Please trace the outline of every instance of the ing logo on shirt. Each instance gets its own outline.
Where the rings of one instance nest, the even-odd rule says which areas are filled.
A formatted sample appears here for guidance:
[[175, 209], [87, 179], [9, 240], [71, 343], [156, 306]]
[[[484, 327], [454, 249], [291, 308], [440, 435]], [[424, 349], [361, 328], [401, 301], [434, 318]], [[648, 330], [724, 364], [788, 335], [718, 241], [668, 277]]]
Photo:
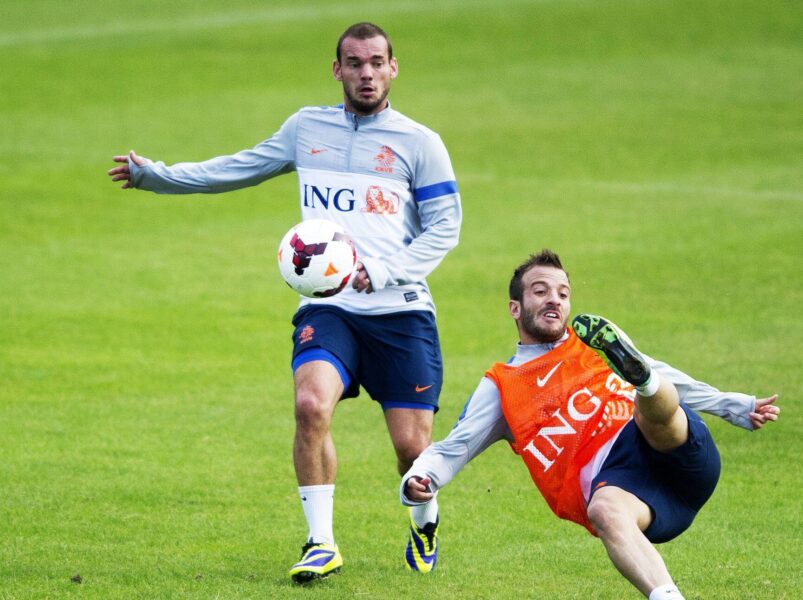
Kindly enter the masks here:
[[604, 409], [604, 418], [610, 422], [617, 421], [627, 421], [633, 416], [633, 403], [626, 400], [612, 400], [607, 403]]
[[375, 167], [375, 171], [383, 173], [393, 173], [393, 164], [396, 160], [396, 156], [392, 149], [388, 146], [382, 145], [379, 152], [373, 159], [378, 163]]
[[386, 192], [379, 186], [372, 185], [367, 188], [365, 202], [365, 207], [361, 210], [367, 213], [392, 215], [397, 213], [399, 208], [400, 200], [399, 196], [395, 193], [390, 191]]

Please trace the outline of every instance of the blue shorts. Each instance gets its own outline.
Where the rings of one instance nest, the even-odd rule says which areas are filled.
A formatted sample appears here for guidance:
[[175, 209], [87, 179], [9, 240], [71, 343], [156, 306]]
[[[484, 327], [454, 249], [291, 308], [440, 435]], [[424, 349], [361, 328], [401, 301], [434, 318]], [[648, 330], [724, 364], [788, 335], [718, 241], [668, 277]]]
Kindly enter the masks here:
[[614, 444], [600, 471], [591, 483], [592, 492], [602, 486], [615, 486], [634, 494], [651, 508], [653, 520], [643, 534], [653, 543], [662, 543], [675, 538], [690, 526], [697, 513], [713, 493], [719, 478], [720, 470], [720, 457], [708, 428], [699, 416], [681, 402], [681, 407], [688, 417], [689, 437], [683, 445], [667, 453], [660, 452], [650, 447], [633, 420], [627, 423]]
[[408, 311], [384, 315], [362, 315], [351, 313], [336, 307], [315, 305], [304, 307], [297, 312], [292, 321], [295, 326], [292, 369], [312, 360], [325, 360], [333, 364], [340, 374], [344, 384], [343, 398], [357, 397], [361, 384], [373, 400], [379, 401], [384, 411], [390, 408], [411, 408], [437, 411], [439, 394], [442, 386], [443, 370], [439, 339], [434, 316], [430, 311]]

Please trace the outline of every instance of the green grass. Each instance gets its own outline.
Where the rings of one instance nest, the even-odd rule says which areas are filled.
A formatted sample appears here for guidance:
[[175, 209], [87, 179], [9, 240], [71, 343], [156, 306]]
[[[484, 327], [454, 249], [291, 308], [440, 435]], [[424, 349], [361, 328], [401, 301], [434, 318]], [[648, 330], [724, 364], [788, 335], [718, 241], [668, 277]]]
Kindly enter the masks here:
[[168, 198], [117, 190], [104, 176], [112, 155], [132, 149], [168, 163], [230, 153], [266, 138], [299, 106], [337, 103], [341, 95], [329, 69], [336, 36], [354, 20], [374, 19], [391, 32], [402, 70], [392, 92], [394, 107], [440, 132], [450, 150], [465, 204], [462, 243], [430, 278], [437, 304], [447, 373], [434, 435], [445, 436], [486, 367], [511, 355], [515, 329], [505, 310], [508, 274], [529, 252], [548, 246], [560, 252], [575, 284], [573, 309], [605, 313], [624, 327], [645, 351], [719, 387], [782, 397], [783, 422], [753, 435], [708, 418], [725, 465], [718, 490], [687, 533], [660, 549], [687, 598], [795, 598], [801, 585], [799, 454], [803, 281], [803, 149], [801, 5], [782, 1], [541, 1], [368, 3], [142, 2], [131, 4], [7, 0], [0, 8], [0, 578], [0, 598], [298, 598], [317, 597], [605, 598], [638, 597], [609, 563], [600, 544], [578, 527], [553, 518], [518, 460], [502, 443], [472, 463], [442, 494], [442, 554], [437, 571], [423, 579], [401, 569], [406, 517], [398, 504], [395, 462], [379, 409], [364, 398], [343, 403], [333, 422], [339, 461], [334, 527], [347, 564], [342, 575], [311, 590], [292, 588], [286, 576], [306, 533], [291, 464], [293, 425], [289, 319], [297, 302], [275, 271], [275, 245], [299, 214], [293, 176], [223, 196]]

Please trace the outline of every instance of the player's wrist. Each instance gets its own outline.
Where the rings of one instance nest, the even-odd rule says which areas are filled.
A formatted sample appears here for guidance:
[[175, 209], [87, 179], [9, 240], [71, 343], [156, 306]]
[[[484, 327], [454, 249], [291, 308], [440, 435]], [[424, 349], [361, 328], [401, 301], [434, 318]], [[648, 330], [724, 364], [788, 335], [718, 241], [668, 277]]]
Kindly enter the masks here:
[[380, 259], [373, 257], [362, 257], [361, 260], [363, 267], [369, 278], [374, 291], [378, 291], [387, 287], [390, 277], [387, 267], [384, 264]]

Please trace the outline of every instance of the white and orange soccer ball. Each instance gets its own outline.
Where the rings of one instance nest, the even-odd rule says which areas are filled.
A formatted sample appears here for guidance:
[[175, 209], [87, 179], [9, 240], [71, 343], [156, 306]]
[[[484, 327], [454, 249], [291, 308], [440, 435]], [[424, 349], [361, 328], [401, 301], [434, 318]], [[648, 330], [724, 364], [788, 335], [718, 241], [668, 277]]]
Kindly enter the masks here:
[[303, 296], [319, 298], [332, 296], [343, 290], [352, 276], [357, 260], [356, 248], [348, 235], [339, 225], [323, 219], [308, 219], [291, 228], [283, 238], [278, 249], [278, 262], [280, 273], [289, 286]]

